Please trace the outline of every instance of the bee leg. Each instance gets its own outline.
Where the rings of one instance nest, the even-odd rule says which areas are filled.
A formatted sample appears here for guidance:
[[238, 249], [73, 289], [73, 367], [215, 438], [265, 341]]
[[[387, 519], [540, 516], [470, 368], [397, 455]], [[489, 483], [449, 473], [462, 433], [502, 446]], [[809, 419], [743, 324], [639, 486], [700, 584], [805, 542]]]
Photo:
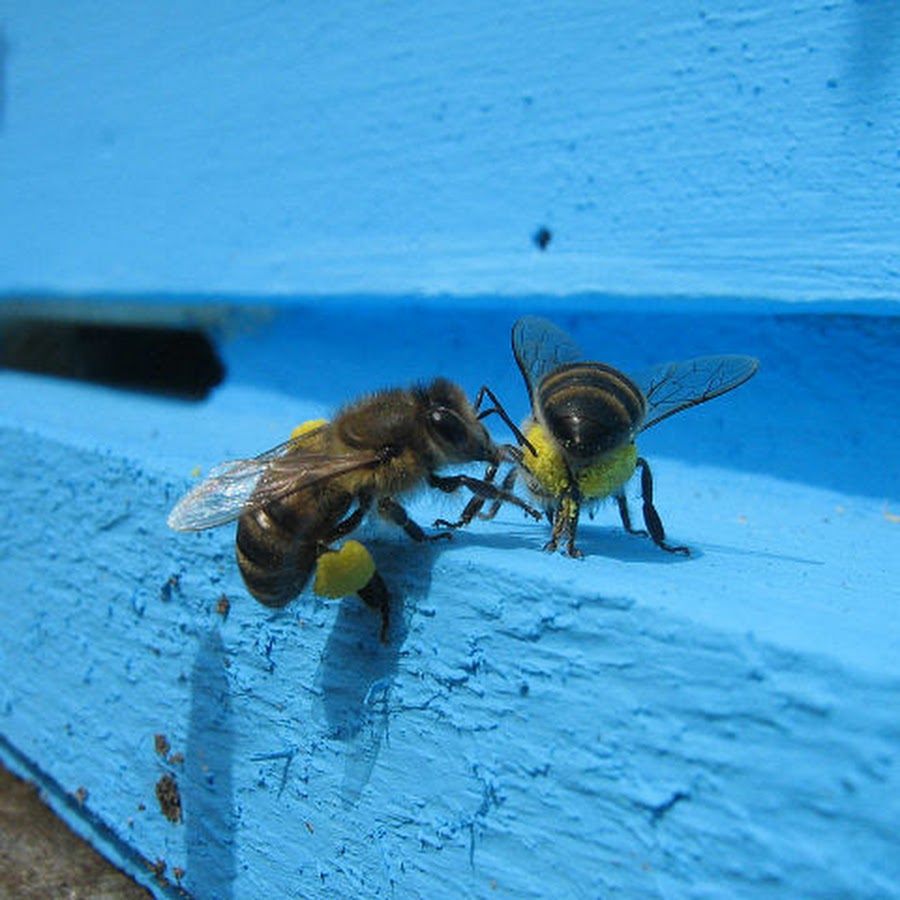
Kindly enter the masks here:
[[575, 492], [565, 494], [551, 516], [548, 512], [552, 524], [551, 539], [544, 545], [544, 550], [548, 552], [555, 552], [558, 548], [561, 541], [566, 541], [566, 554], [573, 558], [580, 558], [584, 555], [575, 545], [576, 531], [580, 513], [580, 496]]
[[560, 509], [558, 507], [551, 520], [552, 524], [551, 539], [544, 545], [543, 550], [546, 552], [555, 552], [558, 547], [559, 541], [563, 531], [565, 522], [564, 517]]
[[439, 476], [433, 473], [429, 477], [429, 485], [447, 493], [453, 493], [461, 487], [465, 487], [478, 497], [495, 501], [512, 503], [520, 508], [537, 520], [543, 518], [541, 513], [514, 495], [485, 479], [478, 479], [463, 474], [451, 476]]
[[630, 514], [627, 503], [627, 500], [624, 494], [617, 494], [615, 497], [623, 526], [628, 533], [643, 536], [648, 536], [648, 532], [643, 529], [637, 529], [632, 526]]
[[651, 471], [649, 465], [645, 459], [638, 457], [635, 465], [641, 469], [641, 490], [643, 502], [643, 515], [645, 524], [651, 538], [656, 545], [669, 552], [690, 555], [690, 549], [685, 546], [673, 546], [666, 543], [664, 528], [659, 515], [653, 503], [653, 483]]
[[369, 582], [357, 591], [357, 595], [367, 606], [380, 614], [381, 618], [381, 623], [380, 639], [382, 643], [387, 644], [390, 624], [390, 596], [386, 584], [380, 575], [376, 570]]
[[[481, 512], [488, 497], [475, 494], [469, 501], [459, 519], [454, 523], [440, 518], [434, 522], [435, 527], [459, 528], [468, 524], [476, 517], [485, 520], [493, 519], [504, 501], [503, 499], [494, 499], [489, 509], [485, 514]], [[514, 485], [518, 472], [517, 468], [513, 467], [509, 470], [500, 487], [500, 491], [505, 495], [510, 494]], [[483, 483], [492, 483], [497, 470], [497, 464], [491, 464], [486, 473]]]
[[[518, 467], [513, 466], [508, 472], [501, 484], [501, 490], [506, 494], [511, 494], [513, 488], [518, 475]], [[494, 500], [488, 512], [479, 514], [479, 518], [486, 520], [494, 519], [503, 501], [501, 500]]]
[[358, 499], [358, 506], [356, 510], [339, 523], [329, 535], [327, 539], [324, 543], [327, 545], [331, 544], [353, 532], [359, 526], [371, 507], [372, 499], [371, 495], [360, 495]]
[[378, 501], [378, 511], [385, 519], [402, 528], [411, 539], [417, 542], [430, 541], [453, 538], [449, 532], [443, 532], [433, 535], [428, 534], [413, 520], [409, 516], [404, 507], [389, 497], [385, 497]]
[[575, 539], [580, 513], [580, 493], [574, 492], [565, 498], [561, 506], [564, 517], [564, 530], [567, 540], [567, 545], [566, 554], [572, 558], [580, 558], [584, 555], [575, 545]]
[[[474, 517], [479, 514], [487, 498], [476, 495], [469, 500], [460, 517], [457, 521], [453, 522], [443, 519], [437, 519], [434, 523], [434, 527], [442, 527], [455, 529], [469, 524]], [[487, 468], [484, 479], [485, 482], [492, 483], [497, 471], [498, 467], [496, 463], [491, 463]], [[482, 395], [481, 391], [478, 396], [480, 401]], [[494, 504], [499, 507], [499, 503]]]
[[[454, 522], [444, 519], [439, 518], [433, 523], [435, 527], [440, 527], [452, 529], [456, 529], [467, 525], [477, 516], [480, 518], [489, 518], [492, 516], [486, 515], [482, 515], [480, 511], [486, 501], [485, 498], [475, 496], [470, 499], [463, 511], [459, 519]], [[499, 502], [495, 504], [499, 507]]]

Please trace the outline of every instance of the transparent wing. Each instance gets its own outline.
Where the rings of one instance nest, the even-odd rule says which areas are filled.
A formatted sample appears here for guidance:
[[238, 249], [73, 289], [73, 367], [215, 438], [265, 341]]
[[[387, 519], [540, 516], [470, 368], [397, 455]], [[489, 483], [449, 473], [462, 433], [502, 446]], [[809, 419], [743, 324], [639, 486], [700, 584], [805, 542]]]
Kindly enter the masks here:
[[690, 359], [679, 362], [661, 364], [638, 374], [629, 376], [642, 391], [647, 399], [647, 413], [641, 430], [645, 430], [658, 422], [687, 408], [701, 404], [732, 390], [750, 379], [758, 371], [759, 361], [753, 357], [741, 355], [717, 355]]
[[179, 500], [167, 519], [168, 526], [179, 531], [193, 531], [209, 529], [233, 521], [243, 514], [327, 479], [378, 464], [379, 459], [374, 451], [332, 456], [324, 452], [320, 434], [328, 426], [323, 426], [279, 445], [254, 458], [226, 462], [214, 468], [207, 477]]
[[582, 355], [579, 347], [568, 334], [547, 320], [542, 318], [528, 316], [518, 319], [512, 328], [512, 347], [515, 358], [525, 381], [533, 406], [535, 391], [542, 378], [560, 365], [578, 360]]

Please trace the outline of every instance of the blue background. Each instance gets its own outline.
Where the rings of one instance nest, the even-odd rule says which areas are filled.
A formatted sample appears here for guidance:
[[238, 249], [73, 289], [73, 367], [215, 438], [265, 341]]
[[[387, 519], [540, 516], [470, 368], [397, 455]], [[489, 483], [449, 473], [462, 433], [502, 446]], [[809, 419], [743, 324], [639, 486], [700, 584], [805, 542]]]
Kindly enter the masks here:
[[[424, 8], [345, 2], [321, 11], [284, 4], [7, 4], [0, 26], [0, 316], [200, 326], [215, 338], [228, 374], [206, 402], [193, 403], [10, 371], [0, 371], [0, 493], [5, 550], [0, 571], [0, 756], [35, 782], [69, 823], [162, 896], [178, 881], [197, 897], [320, 896], [896, 896], [900, 658], [896, 554], [900, 492], [897, 352], [900, 16], [892, 3], [803, 1], [784, 6], [675, 4], [433, 3]], [[376, 523], [362, 532], [396, 598], [391, 644], [379, 645], [375, 617], [354, 598], [327, 604], [308, 595], [276, 614], [250, 600], [235, 569], [230, 528], [189, 536], [168, 531], [164, 517], [198, 470], [278, 444], [294, 425], [377, 387], [446, 374], [472, 394], [487, 382], [518, 420], [528, 403], [508, 346], [511, 323], [523, 313], [545, 314], [573, 333], [588, 355], [628, 369], [702, 353], [748, 352], [761, 358], [761, 373], [734, 394], [662, 423], [639, 440], [655, 471], [657, 504], [672, 539], [693, 549], [686, 561], [622, 532], [613, 508], [582, 525], [583, 562], [541, 553], [547, 530], [512, 510], [427, 549]], [[457, 511], [459, 502], [422, 492], [408, 506], [422, 524]], [[164, 818], [154, 788], [166, 772], [178, 781], [184, 822]], [[540, 226], [553, 232], [545, 252], [532, 241]], [[163, 859], [168, 888], [148, 872]], [[166, 734], [170, 753], [156, 753], [154, 735]]]

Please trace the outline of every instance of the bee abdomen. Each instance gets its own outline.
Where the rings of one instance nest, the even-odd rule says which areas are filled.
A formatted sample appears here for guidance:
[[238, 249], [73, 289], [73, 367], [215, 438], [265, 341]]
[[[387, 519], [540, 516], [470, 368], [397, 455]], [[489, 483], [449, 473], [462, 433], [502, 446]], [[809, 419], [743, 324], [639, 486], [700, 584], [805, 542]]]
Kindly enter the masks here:
[[247, 589], [258, 601], [268, 606], [281, 607], [300, 593], [312, 573], [316, 561], [317, 549], [316, 541], [305, 538], [306, 529], [296, 528], [299, 523], [297, 513], [285, 512], [285, 504], [279, 503], [249, 512], [239, 519], [236, 538], [236, 557]]
[[646, 401], [640, 389], [622, 372], [606, 364], [595, 362], [578, 362], [560, 366], [544, 377], [539, 386], [537, 401], [548, 429], [569, 454], [576, 457], [590, 458], [631, 441], [646, 414]]
[[353, 496], [340, 488], [326, 491], [302, 490], [248, 512], [239, 519], [236, 538], [236, 557], [247, 589], [259, 602], [272, 607], [284, 606], [301, 592], [314, 571], [320, 550], [331, 538], [335, 529], [353, 503]]

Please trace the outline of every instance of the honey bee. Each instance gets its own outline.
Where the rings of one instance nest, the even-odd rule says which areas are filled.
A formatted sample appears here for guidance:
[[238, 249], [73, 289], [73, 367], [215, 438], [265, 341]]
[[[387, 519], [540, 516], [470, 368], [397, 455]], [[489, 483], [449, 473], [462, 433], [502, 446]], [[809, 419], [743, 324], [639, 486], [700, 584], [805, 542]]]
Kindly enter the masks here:
[[[542, 514], [492, 482], [500, 462], [522, 458], [518, 447], [495, 444], [480, 420], [492, 413], [499, 413], [521, 441], [522, 437], [490, 390], [482, 388], [473, 407], [460, 387], [440, 377], [424, 387], [382, 390], [348, 405], [330, 422], [320, 422], [255, 458], [229, 462], [215, 468], [206, 479], [180, 499], [168, 517], [168, 525], [178, 531], [199, 531], [237, 520], [236, 557], [246, 588], [259, 602], [270, 607], [283, 607], [303, 590], [323, 553], [358, 527], [373, 506], [382, 517], [402, 528], [415, 542], [449, 537], [446, 531], [428, 535], [394, 498], [426, 485], [450, 494], [463, 487], [485, 500], [514, 503], [538, 520]], [[377, 570], [355, 593], [381, 616], [383, 641], [389, 628], [389, 595]], [[449, 464], [488, 462], [488, 475], [483, 480], [463, 474], [439, 475], [437, 470]], [[495, 405], [478, 412], [485, 395]]]
[[[653, 501], [653, 479], [648, 462], [637, 454], [636, 435], [674, 414], [713, 399], [743, 384], [756, 373], [759, 363], [754, 357], [739, 355], [715, 355], [659, 365], [632, 377], [605, 363], [581, 360], [581, 351], [569, 335], [545, 319], [524, 316], [512, 328], [512, 350], [529, 392], [532, 411], [521, 430], [526, 440], [518, 469], [512, 469], [502, 484], [503, 493], [511, 492], [517, 474], [521, 474], [531, 495], [542, 505], [553, 528], [545, 549], [554, 552], [563, 541], [570, 557], [582, 556], [576, 545], [576, 532], [582, 506], [614, 496], [624, 528], [630, 533], [648, 535], [657, 546], [669, 552], [689, 555], [689, 548], [667, 544], [664, 527]], [[636, 470], [640, 470], [645, 531], [633, 528], [624, 489]], [[472, 518], [485, 500], [473, 497], [456, 526]], [[492, 518], [500, 504], [496, 500], [485, 518]]]

